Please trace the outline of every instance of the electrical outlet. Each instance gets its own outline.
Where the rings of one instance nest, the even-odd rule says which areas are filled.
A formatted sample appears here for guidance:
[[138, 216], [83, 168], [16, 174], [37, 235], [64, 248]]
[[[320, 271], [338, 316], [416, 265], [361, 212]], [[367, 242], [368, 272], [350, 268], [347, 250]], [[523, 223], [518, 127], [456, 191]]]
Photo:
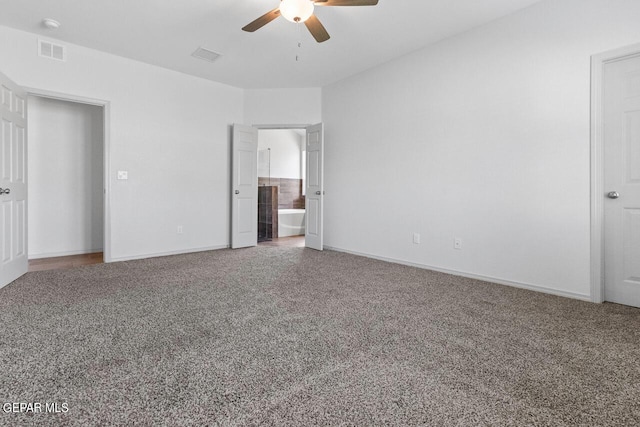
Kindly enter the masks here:
[[454, 249], [459, 250], [463, 249], [462, 248], [462, 239], [460, 238], [454, 238]]
[[177, 234], [183, 234], [183, 227], [184, 226], [181, 225], [177, 226]]
[[419, 233], [414, 233], [413, 236], [413, 243], [416, 244], [420, 244], [421, 242], [421, 237]]
[[128, 180], [128, 171], [117, 171], [117, 179], [120, 180]]

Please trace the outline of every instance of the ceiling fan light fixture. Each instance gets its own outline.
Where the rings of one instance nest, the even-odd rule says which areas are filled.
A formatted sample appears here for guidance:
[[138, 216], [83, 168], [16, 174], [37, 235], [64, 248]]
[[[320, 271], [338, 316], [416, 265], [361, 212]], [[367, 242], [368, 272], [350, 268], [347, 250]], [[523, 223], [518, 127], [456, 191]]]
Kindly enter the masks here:
[[282, 0], [279, 8], [282, 16], [289, 21], [297, 23], [300, 22], [305, 22], [313, 14], [314, 8], [313, 2], [309, 0]]

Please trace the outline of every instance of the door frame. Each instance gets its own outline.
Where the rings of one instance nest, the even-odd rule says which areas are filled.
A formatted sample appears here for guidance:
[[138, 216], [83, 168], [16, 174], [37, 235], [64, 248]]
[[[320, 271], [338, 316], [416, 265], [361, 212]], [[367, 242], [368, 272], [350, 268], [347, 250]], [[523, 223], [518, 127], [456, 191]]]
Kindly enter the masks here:
[[590, 132], [591, 178], [590, 188], [591, 208], [591, 234], [590, 238], [591, 246], [591, 278], [591, 301], [595, 303], [604, 303], [605, 288], [604, 277], [604, 151], [604, 116], [603, 105], [604, 67], [609, 63], [626, 59], [631, 57], [640, 56], [640, 43], [627, 46], [591, 56], [591, 127]]
[[[305, 130], [313, 124], [254, 124], [250, 125], [260, 130]], [[305, 248], [306, 246], [306, 230], [305, 232]], [[306, 137], [305, 140], [306, 143]]]
[[252, 126], [260, 130], [296, 130], [305, 129], [312, 124], [291, 124], [283, 125], [263, 124], [252, 124]]
[[35, 88], [22, 86], [29, 96], [36, 96], [38, 97], [102, 107], [103, 111], [103, 182], [104, 186], [103, 239], [103, 262], [107, 263], [112, 261], [111, 245], [111, 218], [110, 199], [111, 189], [109, 175], [110, 167], [110, 103], [109, 101], [68, 94]]

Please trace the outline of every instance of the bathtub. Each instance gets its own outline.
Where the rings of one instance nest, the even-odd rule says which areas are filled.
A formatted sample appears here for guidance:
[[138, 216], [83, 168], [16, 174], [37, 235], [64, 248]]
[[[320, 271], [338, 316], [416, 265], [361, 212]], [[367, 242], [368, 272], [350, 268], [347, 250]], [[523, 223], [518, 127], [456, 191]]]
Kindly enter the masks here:
[[296, 236], [305, 234], [305, 209], [278, 209], [278, 237]]

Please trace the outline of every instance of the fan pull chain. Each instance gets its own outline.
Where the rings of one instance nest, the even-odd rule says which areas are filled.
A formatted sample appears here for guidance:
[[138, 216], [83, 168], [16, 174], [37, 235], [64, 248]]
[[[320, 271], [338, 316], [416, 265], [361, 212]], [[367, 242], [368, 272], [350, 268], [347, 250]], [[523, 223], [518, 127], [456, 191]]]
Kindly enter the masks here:
[[296, 55], [296, 60], [298, 63], [300, 55], [300, 50], [302, 45], [301, 40], [301, 31], [300, 24], [298, 21], [296, 24], [298, 36], [298, 42], [297, 46], [298, 48], [298, 52]]

